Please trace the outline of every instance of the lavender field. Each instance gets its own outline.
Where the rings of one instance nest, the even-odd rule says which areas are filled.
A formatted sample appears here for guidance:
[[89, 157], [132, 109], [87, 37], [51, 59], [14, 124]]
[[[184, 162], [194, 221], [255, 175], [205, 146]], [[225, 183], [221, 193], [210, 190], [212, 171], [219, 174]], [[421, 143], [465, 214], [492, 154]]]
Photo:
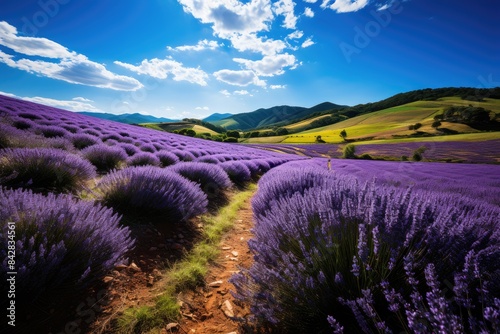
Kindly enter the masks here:
[[[51, 306], [94, 285], [118, 264], [125, 262], [136, 241], [129, 225], [148, 217], [157, 224], [185, 224], [195, 216], [216, 210], [226, 203], [226, 190], [239, 191], [252, 182], [258, 182], [258, 190], [252, 200], [255, 229], [249, 247], [254, 256], [254, 265], [232, 276], [236, 298], [251, 308], [251, 316], [246, 319], [248, 326], [269, 332], [308, 333], [493, 333], [500, 332], [500, 164], [459, 164], [332, 159], [330, 163], [322, 156], [334, 156], [338, 148], [325, 145], [301, 146], [268, 145], [264, 147], [213, 142], [88, 117], [62, 110], [0, 96], [0, 269], [2, 276], [15, 270], [20, 323], [32, 314], [40, 305]], [[483, 145], [482, 161], [476, 157], [463, 161], [490, 162], [496, 159], [494, 142]], [[8, 250], [16, 250], [15, 267]], [[7, 282], [2, 280], [2, 290], [9, 290]], [[440, 159], [440, 150], [435, 148], [436, 159]], [[9, 232], [15, 224], [15, 238]], [[457, 145], [453, 150], [459, 152], [463, 146]]]
[[[466, 142], [464, 141], [452, 141], [448, 142], [442, 141], [412, 142], [391, 143], [363, 144], [356, 145], [356, 155], [368, 154], [376, 159], [399, 160], [404, 156], [411, 158], [413, 152], [421, 147], [426, 147], [424, 158], [426, 161], [441, 162], [477, 163], [484, 164], [498, 164], [500, 161], [500, 140], [489, 140], [485, 141]], [[331, 144], [247, 144], [251, 147], [266, 149], [271, 151], [295, 154], [311, 157], [320, 157], [341, 158], [343, 145]]]

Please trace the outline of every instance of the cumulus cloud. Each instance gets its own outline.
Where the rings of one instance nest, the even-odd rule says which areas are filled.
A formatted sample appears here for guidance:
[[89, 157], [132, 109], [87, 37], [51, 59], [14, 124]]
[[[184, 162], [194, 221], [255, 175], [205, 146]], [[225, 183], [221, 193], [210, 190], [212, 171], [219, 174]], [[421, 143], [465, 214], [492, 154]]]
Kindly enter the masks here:
[[286, 85], [270, 85], [270, 88], [274, 90], [277, 89], [285, 89], [286, 87]]
[[243, 35], [239, 34], [234, 34], [229, 38], [231, 42], [233, 47], [240, 52], [249, 51], [263, 54], [264, 55], [271, 55], [279, 53], [283, 51], [287, 46], [285, 42], [281, 40], [277, 40], [260, 37], [253, 33]]
[[259, 76], [271, 76], [280, 75], [284, 73], [284, 68], [289, 67], [293, 68], [296, 64], [296, 57], [287, 53], [281, 54], [263, 57], [261, 60], [255, 61], [250, 60], [241, 58], [234, 58], [233, 61], [242, 64], [245, 68], [253, 71]]
[[173, 80], [178, 81], [186, 81], [203, 86], [207, 85], [208, 74], [198, 68], [192, 68], [186, 67], [181, 63], [171, 59], [161, 59], [155, 58], [150, 60], [144, 59], [139, 66], [134, 65], [117, 61], [114, 63], [136, 73], [149, 76], [160, 79], [166, 79], [169, 74], [173, 76]]
[[192, 14], [192, 15], [203, 23], [211, 24], [215, 34], [222, 38], [228, 38], [235, 32], [243, 34], [268, 30], [268, 25], [273, 21], [273, 15], [269, 0], [253, 0], [243, 3], [239, 1], [231, 0], [202, 1], [196, 0], [179, 0], [185, 12]]
[[311, 8], [307, 7], [306, 7], [304, 11], [304, 16], [311, 18], [314, 17], [314, 13]]
[[197, 107], [194, 109], [198, 110], [202, 110], [207, 111], [211, 109], [207, 106], [202, 106], [204, 107]]
[[370, 0], [336, 0], [332, 3], [331, 4], [332, 0], [323, 0], [322, 5], [321, 3], [321, 8], [329, 8], [339, 13], [355, 12], [363, 8], [368, 5], [369, 1]]
[[171, 51], [197, 51], [210, 50], [214, 50], [224, 45], [222, 43], [220, 44], [216, 41], [204, 39], [204, 40], [199, 41], [196, 45], [186, 45], [174, 47], [167, 46], [167, 49]]
[[276, 15], [282, 15], [285, 17], [283, 23], [283, 27], [287, 28], [288, 29], [295, 29], [297, 21], [297, 18], [294, 13], [294, 9], [295, 3], [291, 0], [279, 0], [273, 4], [273, 9]]
[[227, 97], [231, 96], [231, 93], [227, 90], [224, 89], [224, 90], [219, 91], [220, 93]]
[[315, 3], [318, 1], [316, 0], [304, 0], [304, 2], [309, 3]]
[[106, 69], [104, 65], [89, 60], [86, 56], [72, 52], [63, 46], [46, 38], [18, 36], [18, 32], [16, 28], [3, 20], [0, 24], [0, 44], [12, 50], [17, 53], [27, 56], [36, 56], [55, 60], [57, 62], [37, 59], [36, 60], [25, 58], [18, 59], [16, 56], [0, 51], [0, 61], [10, 67], [39, 75], [72, 83], [116, 90], [133, 91], [144, 87], [140, 82], [133, 78], [115, 74]]
[[247, 86], [253, 84], [257, 86], [266, 87], [266, 82], [258, 78], [258, 77], [253, 71], [249, 70], [234, 70], [224, 69], [213, 73], [217, 80], [231, 85], [242, 86]]

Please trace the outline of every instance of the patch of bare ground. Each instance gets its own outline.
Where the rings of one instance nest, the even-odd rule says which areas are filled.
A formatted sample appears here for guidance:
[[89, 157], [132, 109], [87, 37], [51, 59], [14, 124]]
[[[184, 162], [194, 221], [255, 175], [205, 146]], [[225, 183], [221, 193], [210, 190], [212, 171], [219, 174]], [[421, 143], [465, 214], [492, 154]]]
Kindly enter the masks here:
[[[240, 325], [249, 314], [248, 308], [236, 301], [230, 291], [234, 291], [234, 286], [228, 281], [231, 276], [242, 268], [249, 268], [253, 261], [253, 256], [249, 250], [247, 242], [252, 236], [251, 229], [253, 225], [251, 205], [249, 198], [239, 211], [232, 230], [226, 234], [219, 246], [220, 252], [218, 257], [211, 266], [205, 279], [206, 285], [195, 290], [181, 293], [178, 298], [181, 304], [182, 318], [178, 326], [178, 333], [195, 333], [199, 334], [206, 333], [240, 333]], [[165, 329], [164, 333], [168, 333]]]
[[[116, 321], [127, 308], [153, 304], [155, 298], [164, 292], [165, 271], [192, 249], [193, 245], [200, 240], [203, 229], [202, 220], [198, 217], [183, 225], [179, 224], [164, 229], [152, 224], [131, 225], [132, 234], [136, 240], [136, 247], [128, 256], [129, 262], [118, 266], [107, 276], [99, 287], [86, 294], [92, 297], [86, 305], [73, 313], [73, 325], [84, 333], [114, 333], [116, 329]], [[161, 329], [149, 333], [238, 333], [240, 322], [235, 319], [244, 319], [249, 313], [248, 309], [234, 300], [230, 292], [235, 287], [227, 280], [242, 267], [249, 268], [253, 258], [246, 243], [252, 236], [250, 230], [253, 226], [250, 199], [249, 197], [235, 218], [233, 228], [224, 236], [219, 246], [220, 253], [215, 261], [211, 262], [204, 286], [192, 291], [181, 292], [178, 296], [178, 301], [181, 306], [181, 317], [177, 323], [172, 323]], [[68, 323], [62, 325], [61, 330], [53, 333], [65, 332], [64, 326]]]

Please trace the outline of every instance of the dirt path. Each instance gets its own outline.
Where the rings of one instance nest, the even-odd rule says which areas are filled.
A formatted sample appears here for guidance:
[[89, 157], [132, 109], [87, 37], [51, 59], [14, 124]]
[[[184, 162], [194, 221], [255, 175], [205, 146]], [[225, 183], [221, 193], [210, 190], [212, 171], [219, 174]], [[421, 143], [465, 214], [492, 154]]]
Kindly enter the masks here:
[[180, 333], [239, 333], [238, 329], [239, 323], [228, 318], [232, 316], [239, 318], [245, 317], [249, 313], [247, 309], [240, 306], [234, 299], [230, 292], [234, 290], [234, 286], [227, 280], [242, 267], [249, 268], [253, 261], [253, 257], [249, 250], [247, 242], [252, 236], [251, 229], [253, 225], [250, 197], [239, 211], [232, 230], [227, 233], [220, 245], [220, 254], [211, 267], [205, 279], [207, 286], [181, 294], [178, 299], [182, 302], [182, 319], [179, 323]]

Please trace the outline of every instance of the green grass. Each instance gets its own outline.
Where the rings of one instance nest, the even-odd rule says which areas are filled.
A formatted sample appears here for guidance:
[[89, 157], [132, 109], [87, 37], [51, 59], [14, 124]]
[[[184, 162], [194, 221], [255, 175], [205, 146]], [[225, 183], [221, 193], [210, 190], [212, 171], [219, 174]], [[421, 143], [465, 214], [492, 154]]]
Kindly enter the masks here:
[[202, 239], [182, 260], [176, 263], [165, 273], [166, 281], [163, 293], [156, 298], [153, 305], [130, 308], [124, 311], [123, 315], [117, 321], [117, 333], [139, 333], [150, 332], [170, 322], [178, 320], [180, 311], [176, 296], [181, 291], [194, 288], [204, 283], [204, 278], [208, 271], [209, 265], [219, 255], [219, 244], [224, 234], [231, 229], [238, 212], [247, 200], [252, 196], [256, 189], [256, 184], [251, 184], [248, 189], [233, 196], [229, 204], [218, 211], [217, 215], [206, 215], [202, 216], [204, 227]]
[[[406, 141], [401, 139], [395, 139], [394, 136], [409, 136], [415, 134], [414, 130], [409, 130], [409, 126], [420, 122], [422, 126], [418, 131], [425, 132], [433, 137], [423, 137], [407, 138], [407, 141], [424, 141], [473, 140], [481, 140], [498, 139], [498, 134], [491, 133], [480, 135], [479, 131], [463, 124], [443, 122], [441, 128], [457, 131], [462, 137], [445, 135], [431, 127], [435, 116], [442, 113], [445, 108], [455, 105], [468, 105], [479, 106], [491, 110], [496, 113], [500, 113], [500, 100], [494, 99], [487, 99], [483, 102], [478, 102], [463, 100], [458, 97], [448, 97], [433, 101], [419, 101], [362, 115], [334, 124], [304, 131], [283, 137], [269, 137], [254, 139], [247, 142], [274, 143], [288, 143], [292, 144], [303, 143], [314, 143], [317, 136], [321, 136], [324, 141], [328, 143], [340, 144], [344, 142], [339, 135], [342, 130], [347, 130], [347, 139], [360, 140], [365, 140], [364, 143], [370, 143], [374, 140], [384, 140], [394, 142]], [[314, 119], [295, 124], [304, 127]], [[286, 127], [296, 126], [292, 124]]]

